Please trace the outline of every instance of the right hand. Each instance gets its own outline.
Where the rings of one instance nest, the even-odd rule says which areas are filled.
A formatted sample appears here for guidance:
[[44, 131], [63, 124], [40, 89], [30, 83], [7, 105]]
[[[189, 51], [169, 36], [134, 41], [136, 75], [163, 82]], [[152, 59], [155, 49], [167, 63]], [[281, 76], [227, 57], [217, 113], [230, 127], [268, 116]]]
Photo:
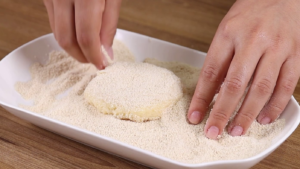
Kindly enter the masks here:
[[105, 68], [106, 60], [101, 49], [102, 44], [109, 56], [113, 57], [112, 46], [114, 36], [115, 36], [121, 3], [122, 0], [47, 0], [43, 0], [48, 13], [51, 28], [60, 46], [74, 58], [83, 63], [92, 63], [100, 70]]

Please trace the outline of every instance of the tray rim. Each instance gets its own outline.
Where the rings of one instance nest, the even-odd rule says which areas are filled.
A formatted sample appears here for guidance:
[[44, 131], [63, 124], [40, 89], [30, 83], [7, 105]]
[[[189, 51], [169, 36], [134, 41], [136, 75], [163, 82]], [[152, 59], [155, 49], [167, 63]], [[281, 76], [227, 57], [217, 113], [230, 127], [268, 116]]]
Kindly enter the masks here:
[[[300, 116], [298, 115], [298, 120], [297, 118], [298, 123], [293, 124], [292, 129], [287, 133], [280, 139], [275, 143], [266, 149], [256, 155], [249, 158], [238, 160], [225, 160], [209, 162], [199, 163], [195, 164], [185, 163], [173, 160], [168, 158], [140, 148], [131, 145], [114, 139], [109, 137], [105, 136], [83, 129], [51, 118], [17, 107], [8, 104], [0, 100], [0, 105], [6, 107], [25, 113], [29, 115], [49, 121], [53, 123], [56, 123], [68, 128], [75, 130], [77, 132], [82, 132], [104, 140], [112, 142], [112, 143], [120, 145], [151, 156], [160, 160], [182, 167], [196, 168], [197, 167], [206, 167], [223, 164], [234, 164], [250, 162], [257, 160], [261, 158], [270, 154], [288, 138], [296, 129], [300, 122]], [[23, 48], [43, 39], [53, 37], [53, 33], [47, 34], [32, 40], [22, 45], [11, 52], [4, 57], [0, 62], [1, 63], [5, 62], [6, 59], [12, 55], [17, 51]], [[178, 47], [183, 48], [204, 54], [204, 52], [199, 51], [185, 47], [172, 43], [158, 39], [132, 32], [120, 29], [118, 29], [117, 32], [123, 32], [132, 34], [144, 37], [156, 41], [160, 41]], [[297, 108], [299, 114], [300, 110], [299, 106], [296, 100], [292, 95], [289, 105], [290, 103], [296, 104]], [[107, 152], [108, 151], [84, 143], [80, 141], [74, 140], [76, 141], [94, 148]], [[62, 135], [66, 138], [70, 139], [69, 137]], [[60, 135], [59, 133], [53, 132], [56, 134]], [[110, 153], [119, 156], [119, 155], [109, 152]], [[123, 158], [129, 159], [128, 158], [121, 156]], [[14, 114], [9, 111], [9, 113]], [[36, 125], [39, 127], [41, 126]]]

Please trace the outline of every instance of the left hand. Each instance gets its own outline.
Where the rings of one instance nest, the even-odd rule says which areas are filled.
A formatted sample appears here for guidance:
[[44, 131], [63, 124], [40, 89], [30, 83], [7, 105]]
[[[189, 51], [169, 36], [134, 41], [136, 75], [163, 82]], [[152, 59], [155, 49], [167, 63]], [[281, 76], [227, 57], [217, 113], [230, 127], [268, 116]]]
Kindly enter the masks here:
[[239, 136], [245, 134], [252, 123], [255, 119], [262, 124], [267, 124], [272, 122], [278, 118], [285, 108], [290, 99], [297, 84], [300, 74], [300, 0], [265, 0], [261, 1], [253, 0], [237, 0], [220, 24], [209, 50], [189, 109], [188, 116], [189, 121], [193, 124], [197, 124], [202, 121], [215, 94], [219, 87], [223, 84], [221, 88], [215, 104], [210, 114], [204, 129], [207, 137], [211, 139], [217, 139], [217, 136], [221, 134], [226, 126], [230, 117], [234, 111], [243, 95], [252, 76], [253, 78], [252, 83], [241, 107], [234, 119], [228, 126], [227, 132], [233, 136]]

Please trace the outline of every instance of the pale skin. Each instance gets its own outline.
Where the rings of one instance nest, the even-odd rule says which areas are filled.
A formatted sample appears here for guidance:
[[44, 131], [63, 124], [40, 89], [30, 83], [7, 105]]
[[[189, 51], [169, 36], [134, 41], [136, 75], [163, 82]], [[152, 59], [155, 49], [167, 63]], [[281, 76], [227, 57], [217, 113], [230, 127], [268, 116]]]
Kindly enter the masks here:
[[83, 63], [92, 63], [100, 70], [105, 68], [106, 62], [105, 58], [100, 47], [103, 46], [111, 57], [113, 57], [112, 45], [115, 34], [119, 15], [119, 11], [121, 4], [121, 0], [47, 0], [43, 0], [48, 13], [50, 25], [56, 39], [61, 47], [77, 60]]
[[[239, 136], [245, 134], [254, 120], [262, 124], [268, 124], [276, 120], [284, 110], [292, 95], [300, 76], [300, 4], [300, 0], [237, 0], [220, 24], [209, 49], [204, 65], [201, 71], [197, 86], [187, 116], [190, 123], [196, 125], [202, 121], [215, 94], [219, 90], [219, 95], [206, 123], [205, 128], [206, 138], [215, 139], [225, 130], [232, 136]], [[116, 30], [121, 0], [91, 0], [87, 1], [83, 0], [44, 0], [49, 17], [51, 27], [58, 42], [69, 54], [79, 61], [85, 63], [92, 63], [99, 69], [105, 69], [105, 61], [101, 49], [102, 44], [108, 52], [113, 57], [111, 47]], [[232, 122], [228, 124], [229, 119], [242, 97], [252, 77], [252, 82], [249, 86], [249, 90], [240, 109]]]

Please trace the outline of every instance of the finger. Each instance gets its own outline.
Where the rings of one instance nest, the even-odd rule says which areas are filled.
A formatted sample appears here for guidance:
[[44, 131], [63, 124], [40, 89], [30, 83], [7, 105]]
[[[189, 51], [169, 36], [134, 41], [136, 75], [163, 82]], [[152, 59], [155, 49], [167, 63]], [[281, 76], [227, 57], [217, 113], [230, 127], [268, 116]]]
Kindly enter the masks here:
[[189, 122], [193, 124], [197, 124], [201, 122], [209, 108], [209, 106], [220, 85], [223, 81], [231, 60], [234, 52], [233, 49], [233, 44], [226, 39], [225, 39], [217, 33], [213, 40], [213, 41], [210, 47], [202, 69], [200, 75], [191, 103], [189, 108], [187, 117], [188, 117]]
[[99, 37], [101, 29], [102, 15], [104, 10], [105, 4], [105, 0], [91, 0], [87, 3], [83, 0], [75, 0], [75, 17], [76, 23], [75, 21], [76, 29], [76, 36], [80, 47], [87, 60], [95, 65], [100, 70], [104, 68], [104, 64], [103, 62], [105, 61], [101, 50], [101, 46], [100, 37]]
[[55, 27], [54, 22], [54, 11], [53, 4], [52, 0], [44, 0], [44, 4], [46, 8], [48, 15], [50, 26], [53, 33], [55, 29], [53, 28]]
[[264, 107], [257, 119], [259, 123], [264, 124], [268, 124], [276, 120], [284, 110], [290, 99], [297, 84], [300, 74], [299, 75], [300, 69], [298, 64], [300, 61], [299, 56], [295, 56], [297, 57], [291, 57], [285, 61], [281, 68], [280, 72], [274, 92], [272, 96], [269, 101]]
[[217, 136], [220, 135], [227, 124], [231, 115], [236, 108], [246, 88], [253, 73], [261, 55], [263, 52], [262, 47], [261, 47], [254, 51], [251, 49], [255, 48], [251, 45], [249, 43], [247, 47], [243, 46], [237, 49], [234, 57], [231, 63], [227, 74], [224, 83], [221, 88], [218, 96], [205, 126], [205, 132], [207, 137], [211, 139], [217, 139]]
[[278, 52], [274, 53], [269, 52], [264, 55], [260, 60], [253, 78], [253, 81], [241, 107], [236, 115], [234, 119], [228, 128], [228, 132], [233, 136], [239, 136], [245, 134], [248, 129], [268, 100], [273, 92], [281, 66], [285, 59], [284, 54]]
[[64, 1], [58, 0], [54, 0], [53, 4], [55, 8], [54, 9], [54, 17], [55, 23], [54, 32], [56, 39], [61, 47], [69, 54], [80, 62], [87, 63], [87, 61], [82, 52], [77, 42], [76, 38], [75, 27], [75, 23], [74, 18], [75, 20], [74, 11], [74, 4], [72, 1], [68, 0], [62, 0]]
[[119, 12], [121, 5], [122, 0], [107, 0], [106, 2], [104, 11], [102, 19], [102, 25], [100, 35], [100, 39], [103, 45], [109, 56], [113, 59], [113, 52], [112, 47], [113, 41], [116, 31], [119, 16]]

